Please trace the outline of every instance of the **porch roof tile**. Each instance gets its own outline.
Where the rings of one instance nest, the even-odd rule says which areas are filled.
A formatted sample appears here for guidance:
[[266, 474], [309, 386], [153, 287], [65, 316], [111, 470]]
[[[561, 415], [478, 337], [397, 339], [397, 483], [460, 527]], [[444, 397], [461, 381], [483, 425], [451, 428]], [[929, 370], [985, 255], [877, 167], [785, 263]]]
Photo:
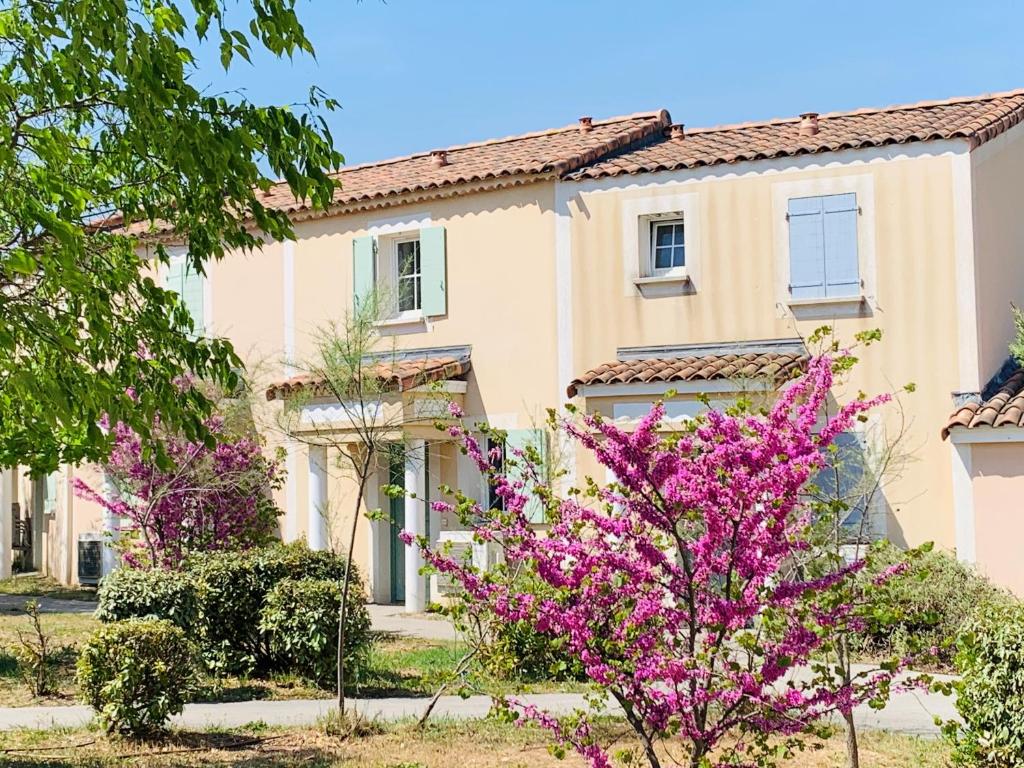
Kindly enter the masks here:
[[972, 429], [986, 427], [1024, 427], [1024, 370], [1018, 368], [1006, 378], [1004, 382], [996, 388], [993, 393], [976, 401], [967, 402], [959, 406], [949, 417], [941, 433], [944, 440], [948, 437], [952, 429], [959, 428]]
[[[450, 356], [401, 358], [390, 360], [379, 360], [368, 363], [364, 370], [370, 375], [376, 377], [381, 386], [390, 391], [401, 392], [439, 381], [463, 378], [472, 369], [469, 357]], [[266, 391], [267, 400], [286, 399], [312, 387], [314, 395], [331, 395], [330, 389], [325, 383], [325, 379], [312, 374], [302, 374], [271, 384]]]
[[605, 363], [589, 370], [571, 382], [567, 391], [569, 398], [574, 397], [582, 386], [606, 384], [619, 384], [684, 381], [703, 381], [754, 378], [786, 379], [802, 370], [808, 359], [807, 355], [799, 352], [752, 352], [740, 354], [711, 354], [696, 356], [666, 357], [620, 360]]

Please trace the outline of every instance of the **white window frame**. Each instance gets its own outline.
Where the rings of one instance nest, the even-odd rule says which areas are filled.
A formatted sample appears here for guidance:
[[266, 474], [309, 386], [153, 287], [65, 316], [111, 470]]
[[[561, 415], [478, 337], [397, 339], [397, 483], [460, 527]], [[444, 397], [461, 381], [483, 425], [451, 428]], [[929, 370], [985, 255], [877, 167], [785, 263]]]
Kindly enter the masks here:
[[[420, 245], [420, 236], [418, 231], [414, 234], [410, 234], [388, 238], [391, 252], [391, 275], [394, 291], [394, 305], [392, 315], [395, 319], [414, 319], [422, 317], [422, 251]], [[419, 271], [412, 276], [400, 276], [400, 264], [399, 251], [401, 244], [415, 243], [420, 252], [419, 261]], [[401, 280], [413, 279], [418, 282], [416, 292], [419, 306], [405, 310], [400, 309]]]
[[[772, 201], [773, 251], [776, 304], [780, 317], [792, 316], [797, 320], [813, 320], [868, 316], [878, 309], [875, 245], [874, 175], [861, 173], [841, 176], [821, 177], [773, 183], [771, 187]], [[788, 213], [790, 199], [827, 196], [855, 193], [860, 213], [857, 218], [858, 269], [862, 287], [859, 295], [808, 299], [793, 299], [790, 290], [790, 247]]]
[[[685, 254], [686, 242], [686, 222], [683, 216], [676, 216], [672, 214], [661, 214], [645, 217], [648, 228], [648, 255], [647, 276], [654, 277], [685, 276], [687, 263]], [[683, 264], [662, 268], [656, 266], [656, 259], [658, 247], [656, 234], [659, 227], [674, 227], [683, 226], [683, 241], [684, 257]], [[673, 245], [667, 247], [672, 250], [676, 245], [673, 239]]]
[[[648, 190], [644, 197], [629, 197], [623, 200], [621, 207], [623, 290], [625, 296], [649, 298], [690, 294], [699, 290], [701, 257], [699, 202], [698, 192], [678, 192], [677, 188], [660, 191], [653, 194]], [[654, 274], [652, 255], [652, 224], [663, 220], [681, 220], [684, 225], [685, 266]]]

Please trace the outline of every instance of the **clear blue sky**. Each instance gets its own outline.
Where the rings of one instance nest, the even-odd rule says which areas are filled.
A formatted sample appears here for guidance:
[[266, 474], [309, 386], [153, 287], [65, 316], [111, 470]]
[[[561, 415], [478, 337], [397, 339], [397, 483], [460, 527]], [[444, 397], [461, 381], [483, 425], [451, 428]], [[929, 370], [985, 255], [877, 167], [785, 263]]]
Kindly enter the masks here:
[[311, 83], [322, 87], [343, 104], [329, 119], [336, 143], [349, 164], [566, 124], [585, 114], [600, 117], [668, 107], [675, 121], [697, 126], [1000, 91], [1024, 86], [1024, 45], [1020, 45], [1024, 3], [1005, 1], [948, 2], [856, 1], [695, 2], [651, 0], [518, 0], [300, 0], [301, 17], [317, 50], [317, 62], [304, 58], [289, 63], [258, 56], [253, 67], [241, 62], [225, 76], [214, 52], [204, 56], [198, 82], [217, 90], [237, 87], [258, 103], [284, 103], [303, 99]]

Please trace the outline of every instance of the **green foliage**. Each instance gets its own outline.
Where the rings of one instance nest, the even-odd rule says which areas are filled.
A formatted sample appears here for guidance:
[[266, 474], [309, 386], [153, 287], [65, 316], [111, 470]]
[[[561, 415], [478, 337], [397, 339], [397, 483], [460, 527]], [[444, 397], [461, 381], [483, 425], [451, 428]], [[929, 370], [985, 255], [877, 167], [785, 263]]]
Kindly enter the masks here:
[[[587, 678], [580, 661], [563, 648], [565, 638], [554, 638], [538, 632], [526, 621], [509, 622], [501, 621], [488, 622], [486, 627], [476, 623], [474, 614], [469, 610], [464, 597], [457, 597], [446, 610], [457, 626], [465, 633], [477, 636], [478, 661], [481, 667], [497, 680], [520, 683], [581, 681]], [[557, 598], [555, 591], [542, 582], [534, 573], [521, 572], [510, 576], [514, 589], [524, 592], [529, 590], [541, 598]], [[501, 579], [508, 569], [501, 563], [490, 571], [489, 578]]]
[[111, 622], [134, 618], [159, 618], [168, 620], [187, 631], [196, 625], [198, 617], [198, 606], [196, 590], [193, 580], [183, 573], [158, 569], [144, 570], [122, 567], [103, 578], [98, 591], [98, 606], [95, 616], [103, 622]]
[[[197, 58], [189, 47], [197, 39], [219, 42], [223, 67], [263, 49], [276, 57], [313, 52], [290, 0], [247, 0], [238, 14], [233, 5], [200, 0], [19, 0], [0, 7], [0, 175], [5, 181], [0, 218], [0, 366], [0, 465], [25, 464], [45, 473], [64, 463], [104, 459], [111, 439], [99, 426], [103, 417], [127, 424], [145, 438], [159, 413], [161, 425], [190, 439], [210, 438], [202, 422], [212, 404], [197, 387], [182, 391], [177, 382], [187, 373], [234, 388], [239, 360], [226, 340], [197, 338], [185, 304], [153, 279], [152, 266], [170, 262], [164, 243], [151, 242], [144, 253], [138, 238], [155, 231], [170, 232], [187, 247], [192, 269], [199, 273], [228, 250], [251, 250], [267, 239], [282, 240], [294, 236], [286, 213], [265, 208], [260, 196], [280, 177], [295, 196], [320, 209], [330, 204], [336, 183], [329, 173], [343, 162], [319, 113], [338, 105], [314, 88], [305, 103], [272, 108], [254, 104], [236, 93], [210, 94], [197, 79]], [[228, 17], [249, 23], [235, 29]]]
[[[188, 571], [194, 580], [200, 601], [200, 632], [204, 657], [211, 669], [227, 673], [248, 674], [275, 668], [268, 636], [260, 628], [260, 619], [265, 599], [277, 583], [296, 574], [308, 578], [342, 581], [346, 561], [344, 557], [325, 551], [310, 550], [303, 541], [240, 552], [218, 552], [199, 555], [189, 562]], [[353, 569], [353, 594], [362, 599], [363, 587], [357, 571]]]
[[1015, 328], [1015, 336], [1009, 345], [1009, 351], [1011, 356], [1018, 365], [1024, 366], [1024, 311], [1015, 305], [1011, 305], [1011, 309]]
[[[268, 594], [262, 610], [260, 628], [270, 639], [270, 647], [276, 669], [292, 671], [320, 685], [331, 684], [337, 674], [337, 650], [341, 588], [339, 581], [314, 578], [284, 578]], [[359, 678], [353, 672], [365, 664], [370, 642], [370, 618], [361, 595], [353, 592], [354, 598], [348, 608], [345, 624], [345, 666], [352, 678]]]
[[985, 605], [965, 627], [957, 642], [956, 668], [961, 678], [953, 687], [957, 695], [956, 705], [963, 724], [953, 721], [944, 725], [944, 732], [953, 745], [953, 761], [955, 765], [975, 768], [1016, 768], [1024, 764], [1024, 605], [1004, 603]]
[[183, 630], [168, 621], [160, 619], [133, 619], [104, 625], [93, 634], [83, 649], [78, 661], [78, 684], [84, 700], [96, 710], [100, 723], [107, 732], [133, 736], [146, 736], [162, 729], [170, 716], [181, 712], [197, 681], [198, 670], [193, 647]]
[[18, 665], [18, 670], [33, 696], [39, 697], [48, 695], [57, 689], [61, 658], [65, 649], [54, 643], [53, 638], [43, 630], [38, 602], [34, 600], [26, 601], [25, 610], [29, 621], [30, 631], [17, 631], [18, 643], [12, 647], [11, 652]]
[[[910, 568], [874, 590], [873, 603], [880, 614], [866, 633], [855, 638], [857, 651], [875, 656], [905, 656], [923, 649], [938, 648], [937, 661], [947, 666], [953, 663], [955, 639], [964, 626], [972, 619], [978, 607], [994, 601], [1006, 601], [1006, 595], [982, 576], [947, 552], [932, 550], [921, 553], [911, 561]], [[906, 554], [892, 544], [884, 543], [875, 548], [870, 559], [871, 571], [864, 577], [869, 578], [904, 560]]]

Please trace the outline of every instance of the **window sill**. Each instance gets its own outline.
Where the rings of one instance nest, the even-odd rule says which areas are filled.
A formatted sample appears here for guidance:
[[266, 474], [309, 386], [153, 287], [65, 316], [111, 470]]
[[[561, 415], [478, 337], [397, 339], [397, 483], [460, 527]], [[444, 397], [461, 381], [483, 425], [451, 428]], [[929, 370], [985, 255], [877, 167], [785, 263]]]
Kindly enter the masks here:
[[388, 336], [428, 332], [430, 328], [428, 319], [420, 313], [389, 318], [375, 322], [374, 326], [382, 336]]
[[862, 295], [857, 296], [811, 298], [801, 299], [788, 299], [788, 305], [794, 317], [799, 320], [808, 319], [827, 319], [870, 316], [871, 312], [867, 299]]
[[674, 274], [634, 278], [633, 284], [644, 298], [653, 298], [691, 294], [695, 292], [691, 279], [687, 273]]

